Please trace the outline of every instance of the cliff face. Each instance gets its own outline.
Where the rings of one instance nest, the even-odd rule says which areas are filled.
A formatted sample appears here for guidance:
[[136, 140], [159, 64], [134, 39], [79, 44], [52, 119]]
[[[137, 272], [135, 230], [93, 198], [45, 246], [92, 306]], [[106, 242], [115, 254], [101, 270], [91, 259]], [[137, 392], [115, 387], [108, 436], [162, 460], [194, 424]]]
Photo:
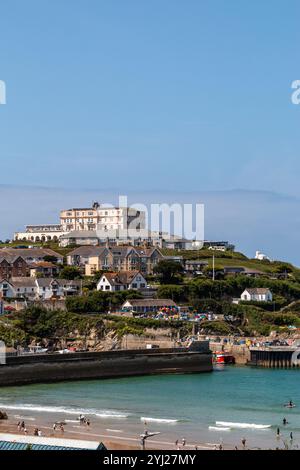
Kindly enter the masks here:
[[32, 307], [20, 312], [4, 316], [0, 320], [0, 339], [9, 347], [26, 346], [30, 344], [34, 345], [38, 344], [53, 350], [68, 348], [75, 348], [81, 350], [87, 349], [96, 351], [111, 350], [123, 348], [143, 348], [148, 343], [155, 343], [162, 347], [173, 347], [179, 338], [185, 337], [191, 334], [191, 324], [178, 321], [174, 322], [156, 320], [149, 318], [136, 318], [114, 315], [92, 314], [76, 314], [59, 310], [50, 311], [39, 307]]
[[[87, 334], [83, 335], [77, 330], [70, 332], [67, 336], [56, 341], [55, 346], [56, 348], [61, 349], [68, 347], [79, 349], [87, 349], [95, 351], [106, 351], [118, 349], [144, 349], [148, 343], [157, 345], [161, 348], [171, 348], [182, 344], [176, 340], [176, 338], [170, 328], [160, 328], [156, 329], [152, 328], [145, 328], [143, 334], [125, 334], [121, 337], [115, 329], [107, 330], [106, 328], [105, 332], [100, 332], [93, 327]], [[47, 339], [45, 339], [43, 343], [47, 345]]]

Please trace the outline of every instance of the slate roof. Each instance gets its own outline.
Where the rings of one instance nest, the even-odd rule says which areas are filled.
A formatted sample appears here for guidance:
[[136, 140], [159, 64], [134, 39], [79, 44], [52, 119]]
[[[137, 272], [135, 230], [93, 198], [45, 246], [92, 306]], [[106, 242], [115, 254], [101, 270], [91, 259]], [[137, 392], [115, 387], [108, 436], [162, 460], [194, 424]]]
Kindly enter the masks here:
[[142, 274], [138, 271], [135, 270], [131, 271], [126, 271], [114, 272], [104, 273], [102, 277], [105, 277], [111, 285], [129, 285], [134, 279], [137, 275]]

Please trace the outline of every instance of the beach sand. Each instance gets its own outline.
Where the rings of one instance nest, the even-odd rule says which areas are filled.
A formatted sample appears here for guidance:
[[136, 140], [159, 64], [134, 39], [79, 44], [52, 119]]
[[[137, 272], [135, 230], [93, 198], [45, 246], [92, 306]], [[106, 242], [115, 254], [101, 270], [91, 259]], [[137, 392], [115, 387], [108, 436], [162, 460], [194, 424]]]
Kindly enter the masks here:
[[[58, 422], [65, 421], [62, 416], [57, 415], [51, 416], [51, 420], [46, 416], [39, 414], [29, 416], [8, 414], [8, 420], [0, 420], [0, 433], [6, 433], [24, 435], [24, 432], [18, 431], [18, 422], [24, 421], [25, 423], [28, 435], [34, 435], [34, 430], [37, 428], [41, 430], [43, 437], [48, 437], [63, 438], [103, 442], [108, 450], [140, 450], [140, 436], [134, 434], [122, 426], [122, 429], [112, 429], [107, 427], [105, 423], [93, 422], [88, 426], [84, 424], [80, 424], [75, 418], [71, 419], [67, 419], [63, 433], [60, 429], [53, 431], [53, 423]], [[212, 444], [193, 442], [187, 442], [183, 447], [180, 440], [178, 447], [170, 438], [169, 440], [167, 435], [150, 437], [146, 442], [146, 450], [195, 450], [196, 448], [200, 450], [214, 450], [216, 445]], [[141, 433], [144, 431], [141, 426]]]

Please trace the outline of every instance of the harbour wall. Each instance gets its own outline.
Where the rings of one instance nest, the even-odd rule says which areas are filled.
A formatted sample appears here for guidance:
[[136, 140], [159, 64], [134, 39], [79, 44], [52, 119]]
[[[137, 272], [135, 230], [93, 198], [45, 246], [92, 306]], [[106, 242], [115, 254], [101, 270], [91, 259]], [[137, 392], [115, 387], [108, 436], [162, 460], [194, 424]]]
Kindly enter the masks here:
[[0, 386], [8, 386], [38, 383], [47, 383], [72, 380], [97, 379], [156, 374], [189, 373], [212, 372], [212, 355], [208, 345], [202, 342], [197, 343], [189, 348], [184, 348], [132, 350], [120, 350], [91, 353], [72, 353], [63, 355], [57, 354], [48, 355], [18, 356], [8, 357], [6, 364], [0, 366]]
[[294, 368], [299, 366], [295, 361], [293, 357], [296, 348], [284, 347], [270, 347], [268, 348], [250, 348], [250, 359], [247, 365], [251, 365], [270, 368]]

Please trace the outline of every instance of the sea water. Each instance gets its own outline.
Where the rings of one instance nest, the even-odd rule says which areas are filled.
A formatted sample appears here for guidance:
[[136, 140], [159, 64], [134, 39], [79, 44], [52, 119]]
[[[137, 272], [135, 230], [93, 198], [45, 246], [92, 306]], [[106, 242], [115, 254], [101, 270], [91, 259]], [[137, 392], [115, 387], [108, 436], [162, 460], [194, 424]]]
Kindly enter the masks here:
[[[221, 443], [240, 447], [242, 438], [246, 438], [248, 447], [269, 448], [281, 447], [285, 444], [296, 448], [300, 442], [300, 370], [265, 369], [231, 366], [217, 366], [212, 373], [177, 375], [166, 375], [47, 384], [0, 388], [0, 409], [6, 409], [10, 416], [21, 416], [38, 419], [47, 416], [49, 421], [59, 418], [74, 423], [80, 413], [89, 417], [91, 422], [110, 433], [138, 436], [145, 428], [162, 433], [155, 439], [170, 442], [184, 438], [191, 444], [202, 443], [212, 445]], [[291, 400], [298, 405], [292, 409], [285, 408], [284, 404]], [[289, 424], [283, 426], [282, 421], [285, 416]], [[276, 437], [277, 427], [280, 427], [280, 438]], [[295, 439], [290, 442], [290, 431]]]

